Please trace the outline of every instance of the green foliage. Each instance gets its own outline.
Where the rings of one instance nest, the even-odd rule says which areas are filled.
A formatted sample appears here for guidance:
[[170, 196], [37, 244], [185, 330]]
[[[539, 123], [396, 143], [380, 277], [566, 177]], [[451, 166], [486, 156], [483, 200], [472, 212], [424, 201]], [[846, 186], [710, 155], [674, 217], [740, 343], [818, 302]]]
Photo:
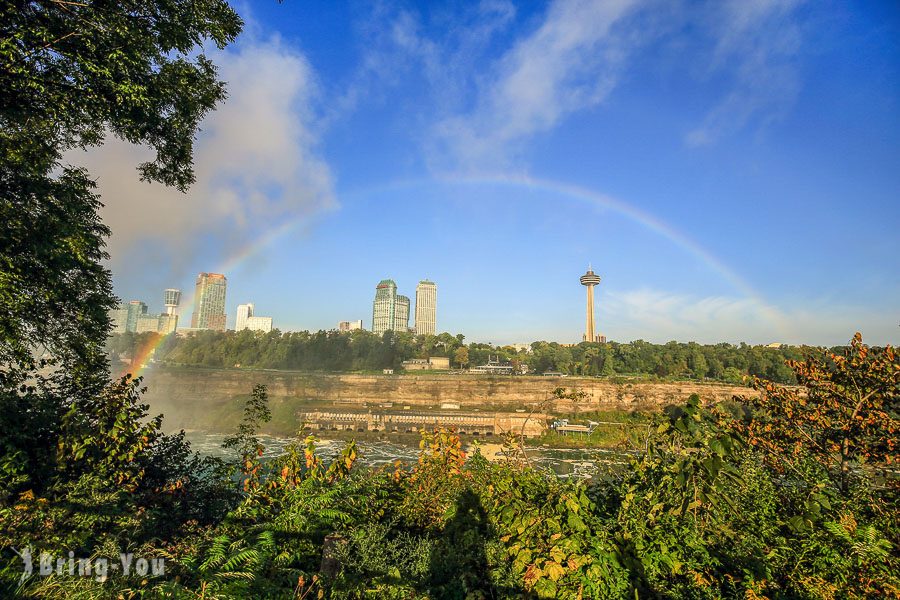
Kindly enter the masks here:
[[[186, 522], [218, 520], [232, 505], [234, 494], [223, 479], [219, 464], [192, 454], [181, 436], [162, 436], [158, 419], [147, 419], [137, 382], [111, 382], [104, 347], [109, 327], [107, 312], [114, 304], [110, 274], [103, 264], [108, 229], [99, 219], [100, 200], [89, 172], [64, 161], [67, 152], [101, 144], [107, 133], [154, 150], [156, 158], [140, 167], [141, 177], [184, 189], [193, 179], [191, 150], [198, 123], [225, 94], [212, 65], [200, 50], [209, 40], [221, 48], [239, 33], [241, 22], [225, 1], [63, 2], [26, 0], [2, 4], [0, 13], [0, 224], [0, 443], [0, 545], [76, 552], [82, 557], [99, 551], [117, 553], [122, 543], [137, 546], [182, 530]], [[37, 586], [37, 595], [96, 595], [85, 590], [93, 584], [46, 580]], [[0, 590], [5, 597], [13, 587], [5, 571]]]
[[263, 456], [264, 448], [260, 441], [255, 435], [261, 424], [268, 422], [271, 418], [271, 412], [268, 406], [267, 386], [257, 383], [244, 407], [244, 417], [239, 426], [236, 434], [225, 439], [222, 447], [229, 448], [237, 448], [239, 452], [239, 459], [240, 471], [246, 478], [244, 482], [245, 488], [254, 487], [258, 484], [260, 464], [259, 459]]
[[103, 266], [105, 238], [110, 233], [97, 216], [100, 205], [93, 180], [85, 170], [62, 162], [65, 151], [99, 145], [108, 133], [155, 150], [155, 159], [140, 166], [141, 177], [185, 189], [193, 180], [191, 156], [194, 134], [201, 119], [226, 95], [211, 62], [198, 49], [209, 40], [221, 48], [238, 34], [242, 22], [224, 0], [196, 3], [183, 0], [155, 2], [131, 1], [114, 3], [21, 1], [4, 4], [0, 11], [0, 169], [0, 220], [5, 230], [0, 242], [0, 385], [4, 412], [26, 381], [38, 378], [39, 383], [24, 396], [34, 402], [34, 394], [49, 395], [48, 386], [41, 385], [38, 370], [55, 367], [54, 390], [63, 398], [90, 397], [106, 384], [107, 374], [102, 350], [108, 328], [107, 312], [114, 304], [109, 273]]
[[[352, 443], [328, 463], [317, 454], [315, 438], [300, 439], [275, 460], [258, 462], [255, 482], [228, 513], [204, 523], [185, 521], [156, 544], [145, 532], [158, 524], [149, 514], [124, 512], [135, 496], [87, 475], [68, 487], [66, 501], [24, 494], [1, 514], [7, 541], [43, 535], [43, 542], [100, 553], [116, 551], [116, 539], [149, 540], [143, 551], [168, 558], [166, 579], [141, 583], [121, 578], [105, 583], [38, 579], [25, 589], [49, 597], [139, 589], [142, 597], [254, 597], [409, 598], [630, 598], [637, 597], [702, 598], [805, 598], [897, 595], [897, 512], [875, 487], [848, 497], [817, 481], [829, 475], [812, 460], [801, 476], [774, 470], [760, 452], [742, 438], [729, 414], [701, 406], [696, 397], [656, 418], [645, 450], [623, 474], [590, 482], [561, 480], [517, 457], [491, 464], [478, 454], [467, 456], [453, 431], [424, 433], [420, 457], [414, 464], [376, 470], [356, 469], [357, 450]], [[249, 401], [244, 439], [253, 439], [265, 407], [258, 392]], [[72, 502], [93, 508], [73, 513]]]
[[753, 386], [760, 394], [743, 400], [754, 409], [753, 417], [741, 428], [752, 444], [763, 450], [778, 468], [791, 467], [799, 460], [812, 458], [835, 473], [835, 481], [842, 491], [847, 491], [854, 477], [853, 469], [865, 464], [890, 468], [895, 464], [898, 447], [897, 437], [900, 432], [900, 358], [891, 346], [880, 349], [871, 349], [863, 343], [860, 333], [856, 333], [849, 347], [840, 353], [824, 352], [817, 354], [810, 353], [804, 361], [793, 361], [789, 364], [796, 372], [802, 388], [789, 388], [758, 379], [753, 380]]
[[[0, 49], [0, 82], [3, 101], [0, 107], [4, 127], [0, 140], [4, 163], [24, 168], [42, 169], [69, 148], [101, 144], [107, 129], [120, 138], [154, 147], [157, 153], [154, 160], [141, 166], [141, 176], [183, 188], [193, 181], [191, 162], [193, 136], [202, 117], [224, 97], [224, 86], [216, 80], [215, 66], [201, 53], [194, 52], [208, 41], [221, 48], [233, 40], [240, 30], [242, 22], [226, 2], [214, 0], [200, 4], [183, 1], [147, 2], [132, 0], [110, 6], [100, 3], [21, 1], [5, 5], [0, 14], [4, 37]], [[43, 159], [30, 168], [28, 164], [36, 158]]]
[[[404, 360], [434, 356], [448, 356], [455, 367], [463, 368], [487, 363], [489, 358], [527, 367], [530, 372], [538, 374], [554, 371], [572, 375], [613, 377], [620, 375], [679, 379], [716, 380], [741, 385], [745, 376], [757, 376], [782, 383], [795, 383], [794, 373], [784, 365], [784, 360], [800, 358], [800, 350], [792, 347], [773, 348], [757, 346], [721, 344], [709, 345], [669, 343], [660, 346], [637, 340], [628, 344], [610, 343], [583, 343], [573, 347], [564, 347], [556, 343], [534, 342], [530, 352], [509, 347], [481, 343], [463, 344], [460, 337], [444, 333], [436, 336], [389, 332], [379, 336], [363, 330], [341, 333], [336, 331], [300, 332], [245, 332], [200, 332], [184, 337], [172, 337], [156, 351], [155, 360], [185, 366], [234, 367], [336, 372], [357, 371], [376, 371], [386, 368], [399, 368]], [[126, 334], [114, 335], [108, 345], [110, 354], [131, 356], [135, 348], [144, 347], [146, 334]]]
[[525, 441], [530, 446], [546, 446], [554, 448], [614, 448], [625, 450], [643, 449], [647, 438], [651, 415], [643, 412], [618, 410], [603, 410], [592, 412], [582, 412], [562, 414], [558, 417], [566, 418], [572, 423], [586, 424], [589, 420], [599, 423], [591, 434], [562, 435], [552, 430], [546, 432], [540, 436]]

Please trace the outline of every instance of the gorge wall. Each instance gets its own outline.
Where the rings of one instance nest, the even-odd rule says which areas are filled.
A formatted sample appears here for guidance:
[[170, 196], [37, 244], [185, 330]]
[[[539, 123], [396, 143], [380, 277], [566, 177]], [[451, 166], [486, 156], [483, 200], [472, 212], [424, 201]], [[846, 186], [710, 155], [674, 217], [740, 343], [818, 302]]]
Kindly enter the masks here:
[[294, 433], [301, 422], [300, 414], [319, 407], [339, 407], [343, 410], [364, 410], [390, 403], [394, 409], [431, 410], [458, 406], [460, 412], [502, 412], [529, 411], [537, 404], [551, 398], [556, 387], [583, 392], [585, 396], [579, 400], [556, 400], [547, 407], [549, 411], [558, 413], [587, 412], [602, 410], [657, 410], [667, 405], [680, 403], [695, 392], [706, 402], [716, 402], [751, 393], [747, 388], [722, 384], [687, 382], [658, 383], [641, 381], [614, 383], [604, 379], [573, 377], [501, 377], [458, 375], [399, 375], [315, 374], [278, 371], [238, 370], [216, 370], [156, 367], [149, 369], [144, 379], [148, 389], [145, 399], [150, 405], [152, 413], [165, 413], [167, 429], [199, 429], [231, 431], [240, 418], [244, 401], [256, 383], [267, 384], [273, 416], [270, 431]]

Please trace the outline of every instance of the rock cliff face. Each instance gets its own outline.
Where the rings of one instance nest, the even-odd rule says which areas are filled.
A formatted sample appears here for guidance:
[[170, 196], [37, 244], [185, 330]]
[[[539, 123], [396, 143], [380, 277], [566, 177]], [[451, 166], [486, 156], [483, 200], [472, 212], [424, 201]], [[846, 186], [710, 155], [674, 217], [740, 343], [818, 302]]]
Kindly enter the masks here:
[[651, 410], [682, 402], [690, 395], [696, 393], [706, 402], [714, 402], [753, 392], [746, 388], [720, 384], [682, 383], [614, 383], [598, 378], [502, 377], [454, 375], [329, 375], [267, 371], [180, 369], [154, 368], [147, 373], [145, 381], [149, 388], [146, 398], [152, 411], [167, 413], [168, 427], [205, 428], [220, 422], [230, 430], [240, 417], [241, 402], [257, 383], [267, 384], [274, 416], [284, 421], [293, 421], [297, 414], [314, 406], [339, 406], [348, 410], [360, 410], [392, 403], [395, 408], [434, 409], [458, 404], [460, 412], [479, 411], [510, 412], [528, 410], [552, 396], [556, 387], [584, 392], [584, 399], [556, 401], [546, 408], [553, 412], [590, 412], [600, 410]]

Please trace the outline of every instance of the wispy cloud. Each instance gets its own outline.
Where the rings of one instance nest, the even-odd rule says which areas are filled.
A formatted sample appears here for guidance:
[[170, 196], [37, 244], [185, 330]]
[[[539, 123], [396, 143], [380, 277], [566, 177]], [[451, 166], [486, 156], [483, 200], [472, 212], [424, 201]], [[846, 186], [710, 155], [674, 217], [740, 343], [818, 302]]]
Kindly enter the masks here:
[[194, 151], [196, 182], [185, 194], [160, 185], [140, 182], [134, 167], [147, 157], [148, 150], [113, 138], [100, 148], [66, 157], [72, 162], [85, 165], [97, 179], [104, 204], [103, 219], [113, 229], [109, 247], [114, 274], [152, 266], [132, 263], [135, 248], [150, 245], [155, 248], [157, 265], [151, 270], [159, 272], [158, 263], [171, 266], [170, 277], [181, 276], [200, 239], [213, 233], [223, 245], [221, 260], [244, 243], [284, 219], [316, 213], [335, 205], [332, 170], [316, 152], [319, 136], [312, 107], [318, 93], [315, 75], [304, 56], [274, 38], [263, 41], [247, 41], [237, 48], [212, 55], [228, 85], [228, 99], [203, 121]]
[[730, 0], [714, 6], [705, 22], [706, 27], [716, 42], [708, 71], [709, 77], [722, 76], [728, 80], [726, 94], [710, 110], [702, 123], [687, 134], [686, 141], [691, 147], [713, 144], [721, 137], [742, 129], [754, 118], [763, 123], [780, 118], [794, 101], [800, 86], [799, 76], [795, 59], [801, 43], [801, 31], [794, 13], [803, 0]]
[[[394, 90], [403, 95], [416, 88], [416, 83], [424, 83], [429, 91], [425, 96], [413, 94], [417, 101], [424, 104], [413, 108], [435, 115], [455, 110], [470, 103], [478, 91], [475, 86], [479, 71], [478, 65], [490, 61], [487, 52], [495, 38], [513, 23], [517, 13], [515, 6], [508, 0], [484, 0], [477, 4], [467, 5], [455, 12], [439, 12], [431, 26], [440, 30], [441, 34], [431, 38], [422, 15], [414, 10], [398, 8], [388, 3], [379, 3], [357, 26], [362, 42], [363, 50], [359, 65], [335, 103], [331, 116], [338, 118], [358, 108], [362, 103], [384, 102]], [[391, 102], [399, 101], [403, 105], [402, 97], [392, 96]]]
[[718, 296], [702, 297], [650, 289], [638, 289], [618, 293], [608, 292], [602, 299], [604, 321], [615, 324], [609, 335], [620, 342], [640, 338], [656, 342], [671, 340], [717, 343], [722, 341], [760, 343], [781, 342], [831, 345], [849, 340], [855, 331], [861, 331], [868, 342], [875, 344], [888, 343], [896, 325], [891, 315], [873, 313], [871, 308], [848, 306], [822, 305], [809, 305], [787, 311], [785, 315], [790, 324], [790, 331], [784, 331], [782, 324], [772, 321], [770, 308], [752, 299]]
[[481, 82], [478, 100], [471, 111], [443, 119], [434, 126], [431, 151], [438, 163], [448, 163], [457, 168], [483, 168], [507, 161], [516, 153], [518, 144], [535, 134], [552, 129], [565, 115], [600, 103], [611, 90], [632, 40], [614, 34], [613, 26], [628, 15], [637, 3], [632, 0], [619, 0], [601, 3], [584, 0], [560, 0], [551, 4], [543, 21], [537, 29], [517, 42], [494, 64], [487, 77]]
[[752, 124], [763, 125], [780, 117], [791, 105], [801, 84], [795, 62], [802, 40], [797, 8], [803, 0], [735, 0], [669, 4], [654, 0], [553, 0], [535, 22], [520, 17], [512, 5], [502, 1], [481, 3], [477, 8], [430, 21], [414, 10], [395, 10], [381, 4], [367, 27], [370, 43], [357, 81], [350, 87], [348, 107], [372, 92], [394, 86], [408, 92], [410, 80], [424, 80], [428, 93], [414, 96], [420, 104], [411, 111], [419, 120], [412, 129], [422, 132], [418, 140], [425, 146], [427, 163], [435, 171], [465, 171], [520, 167], [530, 141], [553, 130], [573, 114], [598, 107], [611, 95], [623, 77], [637, 74], [628, 69], [652, 51], [651, 60], [678, 72], [665, 74], [709, 87], [707, 114], [684, 138], [691, 147], [711, 144]]

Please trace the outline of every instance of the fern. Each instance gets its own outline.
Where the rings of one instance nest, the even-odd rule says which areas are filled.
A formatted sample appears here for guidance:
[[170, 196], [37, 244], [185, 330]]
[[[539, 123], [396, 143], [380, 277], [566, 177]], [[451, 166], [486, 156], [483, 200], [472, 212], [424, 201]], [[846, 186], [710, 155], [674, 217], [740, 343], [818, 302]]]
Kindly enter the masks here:
[[849, 547], [851, 556], [857, 565], [882, 561], [888, 558], [892, 549], [891, 543], [881, 535], [879, 531], [872, 525], [848, 529], [845, 524], [834, 522], [827, 522], [823, 525], [829, 532]]

